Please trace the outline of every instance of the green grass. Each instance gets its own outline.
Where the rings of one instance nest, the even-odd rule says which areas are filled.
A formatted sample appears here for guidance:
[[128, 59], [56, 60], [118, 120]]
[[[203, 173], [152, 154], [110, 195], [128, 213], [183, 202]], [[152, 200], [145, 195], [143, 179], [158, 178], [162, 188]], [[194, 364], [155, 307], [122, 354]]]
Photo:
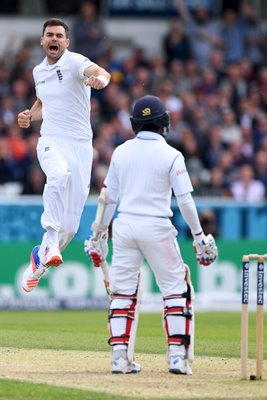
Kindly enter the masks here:
[[[9, 380], [0, 380], [0, 400], [70, 400], [136, 400], [136, 398], [132, 397], [112, 396], [114, 395], [103, 393], [99, 393], [91, 391], [87, 391], [75, 389], [60, 388], [43, 384], [35, 384]], [[158, 400], [164, 400], [166, 399], [160, 398], [155, 399]], [[196, 400], [207, 400], [199, 398]], [[209, 398], [209, 400], [217, 400], [213, 399]], [[172, 400], [170, 397], [168, 400]], [[139, 398], [138, 400], [143, 400]]]
[[[107, 322], [107, 312], [103, 311], [23, 311], [19, 312], [1, 311], [0, 316], [0, 346], [20, 348], [40, 348], [70, 350], [99, 351], [110, 351], [107, 342], [108, 337]], [[239, 357], [240, 349], [240, 313], [218, 313], [211, 312], [207, 313], [198, 313], [196, 317], [195, 354], [210, 356]], [[160, 313], [141, 313], [136, 344], [136, 352], [162, 354], [166, 350], [164, 333]], [[249, 335], [251, 356], [253, 355], [253, 346], [255, 342], [255, 314], [251, 314]], [[267, 322], [265, 317], [265, 336], [267, 332]], [[267, 350], [267, 340], [265, 340], [265, 354]]]
[[[54, 311], [50, 312], [44, 311], [0, 311], [0, 347], [52, 349], [91, 351], [110, 351], [107, 341], [108, 337], [107, 322], [107, 312], [101, 311]], [[195, 350], [196, 356], [240, 357], [240, 313], [210, 313], [197, 313], [196, 318], [196, 327]], [[19, 382], [14, 385], [14, 381], [0, 380], [0, 399], [25, 400], [59, 400], [72, 399], [76, 400], [95, 399], [110, 399], [123, 400], [121, 397], [74, 389], [58, 388], [52, 386]], [[136, 343], [136, 352], [164, 354], [166, 350], [165, 335], [162, 326], [161, 313], [141, 313]], [[255, 314], [251, 313], [250, 318], [250, 329], [249, 333], [250, 349], [250, 357], [255, 356]], [[265, 326], [264, 355], [267, 356], [267, 318], [265, 318]]]
[[[103, 393], [73, 389], [61, 388], [47, 385], [43, 384], [35, 384], [9, 380], [0, 380], [0, 399], [3, 400], [26, 400], [24, 399], [31, 400], [126, 400], [126, 397], [114, 396]], [[128, 396], [127, 400], [131, 400]]]

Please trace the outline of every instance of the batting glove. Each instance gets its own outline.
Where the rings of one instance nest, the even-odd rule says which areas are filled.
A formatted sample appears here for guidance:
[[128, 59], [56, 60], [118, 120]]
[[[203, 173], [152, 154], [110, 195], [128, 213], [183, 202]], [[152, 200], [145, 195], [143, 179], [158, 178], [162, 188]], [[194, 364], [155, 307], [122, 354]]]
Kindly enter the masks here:
[[196, 254], [196, 259], [199, 264], [203, 266], [208, 266], [212, 264], [216, 259], [218, 254], [218, 250], [214, 239], [212, 235], [210, 234], [208, 235], [203, 237], [199, 240], [195, 239], [193, 243], [194, 250]]
[[91, 260], [95, 268], [96, 267], [100, 267], [102, 262], [105, 261], [106, 258], [108, 254], [108, 231], [103, 232], [99, 233], [97, 239], [92, 236], [85, 240], [84, 245], [84, 250], [86, 254]]

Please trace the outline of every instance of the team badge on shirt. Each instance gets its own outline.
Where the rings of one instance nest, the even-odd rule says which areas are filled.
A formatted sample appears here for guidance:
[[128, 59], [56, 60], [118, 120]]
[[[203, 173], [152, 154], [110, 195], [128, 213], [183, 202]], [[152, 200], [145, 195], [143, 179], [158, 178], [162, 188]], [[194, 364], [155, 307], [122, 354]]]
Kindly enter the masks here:
[[59, 69], [56, 71], [58, 76], [59, 82], [63, 81], [63, 77], [62, 73]]

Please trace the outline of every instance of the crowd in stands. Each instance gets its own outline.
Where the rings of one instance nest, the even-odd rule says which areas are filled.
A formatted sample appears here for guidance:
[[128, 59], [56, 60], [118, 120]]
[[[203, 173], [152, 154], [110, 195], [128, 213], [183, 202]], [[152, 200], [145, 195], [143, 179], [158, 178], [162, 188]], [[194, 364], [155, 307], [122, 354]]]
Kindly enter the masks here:
[[[167, 141], [184, 154], [188, 170], [195, 189], [195, 195], [258, 202], [267, 198], [267, 62], [265, 55], [267, 48], [267, 32], [253, 4], [246, 1], [238, 14], [234, 9], [225, 8], [220, 19], [213, 19], [205, 7], [197, 8], [193, 14], [189, 13], [182, 1], [176, 1], [178, 13], [169, 23], [169, 31], [161, 40], [162, 54], [148, 57], [143, 48], [135, 48], [130, 56], [123, 59], [115, 59], [104, 28], [92, 10], [85, 6], [72, 27], [74, 40], [71, 50], [86, 53], [82, 49], [85, 42], [98, 44], [87, 48], [87, 56], [108, 70], [112, 75], [111, 83], [102, 91], [93, 91], [91, 103], [91, 121], [94, 134], [94, 157], [91, 193], [98, 193], [103, 183], [112, 153], [116, 146], [133, 137], [129, 119], [133, 105], [136, 99], [146, 94], [158, 95], [169, 110], [171, 124]], [[17, 113], [31, 105], [36, 97], [32, 77], [31, 46], [26, 42], [18, 52], [7, 51], [0, 56], [0, 188], [11, 182], [20, 183], [20, 194], [41, 194], [46, 180], [38, 165], [35, 149], [39, 134], [39, 124], [33, 123], [27, 130], [21, 130], [16, 123]], [[83, 36], [82, 28], [88, 34]], [[93, 27], [89, 32], [90, 23]]]

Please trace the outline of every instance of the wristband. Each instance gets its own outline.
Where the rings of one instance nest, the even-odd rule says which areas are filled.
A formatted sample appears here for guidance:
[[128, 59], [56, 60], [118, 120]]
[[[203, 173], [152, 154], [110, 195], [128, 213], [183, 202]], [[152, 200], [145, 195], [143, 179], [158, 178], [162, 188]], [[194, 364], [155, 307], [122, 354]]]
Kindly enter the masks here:
[[103, 75], [98, 75], [97, 77], [104, 85], [105, 88], [107, 86], [109, 82], [108, 78]]

